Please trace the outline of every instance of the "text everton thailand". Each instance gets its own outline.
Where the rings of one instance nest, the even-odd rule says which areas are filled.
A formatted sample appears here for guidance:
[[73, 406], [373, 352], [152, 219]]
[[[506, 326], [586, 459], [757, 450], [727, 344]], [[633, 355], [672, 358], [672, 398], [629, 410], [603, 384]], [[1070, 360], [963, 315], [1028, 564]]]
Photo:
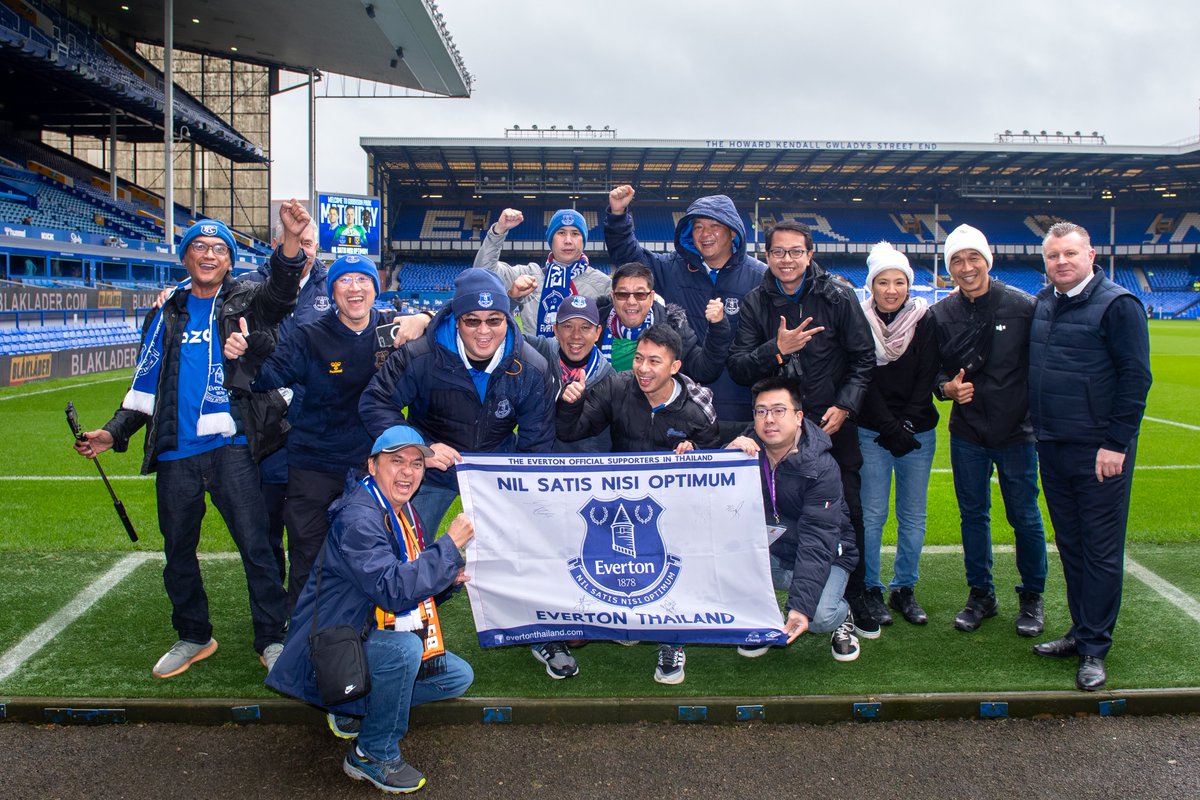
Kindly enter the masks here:
[[[670, 624], [694, 624], [727, 625], [734, 623], [735, 616], [727, 612], [710, 612], [698, 613], [650, 614], [639, 612], [632, 612], [636, 619], [635, 624], [645, 626], [656, 626]], [[539, 620], [626, 626], [630, 612], [616, 611], [586, 612], [563, 612], [538, 609], [535, 616]]]

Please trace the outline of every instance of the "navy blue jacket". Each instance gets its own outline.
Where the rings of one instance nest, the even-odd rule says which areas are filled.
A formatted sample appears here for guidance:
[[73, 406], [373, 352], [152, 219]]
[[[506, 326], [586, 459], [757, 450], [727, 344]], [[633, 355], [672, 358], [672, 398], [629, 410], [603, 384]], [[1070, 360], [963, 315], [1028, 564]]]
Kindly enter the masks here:
[[1151, 382], [1148, 329], [1145, 312], [1139, 299], [1110, 280], [1099, 270], [1077, 297], [1057, 299], [1053, 285], [1039, 291], [1030, 336], [1029, 406], [1035, 434], [1039, 441], [1058, 441], [1099, 446], [1118, 452], [1125, 452], [1138, 432]]
[[361, 393], [391, 352], [391, 347], [380, 347], [374, 327], [391, 321], [394, 312], [382, 312], [372, 309], [367, 329], [356, 333], [341, 322], [335, 309], [330, 309], [314, 322], [300, 325], [282, 341], [260, 369], [252, 387], [257, 391], [293, 386], [303, 387], [304, 391], [295, 393], [287, 415], [291, 425], [288, 442], [288, 464], [302, 469], [341, 473], [353, 467], [360, 467], [369, 454], [373, 440], [359, 418], [358, 406]]
[[[477, 376], [486, 389], [482, 392], [457, 351], [455, 318], [448, 305], [431, 322], [422, 338], [409, 342], [393, 352], [363, 392], [358, 410], [369, 435], [374, 438], [393, 425], [410, 424], [430, 443], [443, 443], [463, 453], [550, 452], [555, 438], [554, 418], [556, 379], [545, 359], [522, 338], [510, 314], [502, 359], [490, 376]], [[457, 488], [455, 469], [427, 471], [427, 483], [445, 488]]]
[[[731, 331], [736, 330], [743, 297], [760, 283], [768, 268], [764, 263], [746, 254], [746, 238], [745, 227], [732, 201], [724, 195], [701, 197], [691, 204], [676, 226], [674, 254], [655, 253], [641, 247], [635, 235], [632, 214], [607, 214], [605, 225], [605, 241], [613, 266], [636, 261], [651, 268], [655, 283], [655, 290], [667, 302], [682, 306], [701, 346], [706, 342], [709, 326], [704, 313], [710, 299], [723, 298]], [[692, 232], [697, 217], [717, 220], [734, 231], [734, 249], [730, 261], [717, 271], [715, 285], [694, 243]], [[711, 382], [719, 420], [750, 420], [751, 399], [748, 389], [737, 385], [724, 370], [717, 379]]]
[[[427, 598], [444, 593], [452, 584], [464, 562], [453, 542], [447, 535], [428, 545], [416, 560], [404, 562], [398, 557], [398, 543], [385, 526], [383, 509], [358, 481], [348, 480], [345, 493], [330, 506], [331, 525], [325, 543], [293, 612], [284, 649], [265, 681], [268, 687], [315, 705], [321, 705], [310, 656], [309, 637], [312, 632], [315, 599], [320, 601], [316, 613], [319, 629], [348, 624], [368, 633], [375, 629], [374, 610], [376, 606], [398, 613], [405, 612]], [[365, 717], [369, 709], [369, 696], [331, 708], [339, 713]], [[319, 564], [321, 577], [319, 599], [315, 590]]]
[[[301, 288], [296, 306], [292, 313], [281, 322], [277, 331], [277, 339], [282, 342], [298, 326], [314, 322], [331, 309], [333, 305], [327, 283], [327, 268], [318, 259], [311, 269], [307, 280]], [[261, 283], [266, 281], [272, 273], [270, 262], [260, 265], [256, 271], [241, 276], [239, 280]]]
[[[832, 444], [828, 435], [806, 417], [797, 449], [780, 461], [774, 468], [774, 506], [765, 473], [761, 483], [767, 524], [776, 524], [775, 509], [779, 514], [778, 524], [786, 525], [786, 532], [769, 548], [785, 568], [791, 566], [793, 573], [786, 609], [798, 611], [812, 620], [832, 566], [836, 565], [850, 572], [857, 565], [859, 557], [843, 491], [840, 468], [830, 453]], [[765, 447], [759, 453], [760, 470], [770, 469]]]

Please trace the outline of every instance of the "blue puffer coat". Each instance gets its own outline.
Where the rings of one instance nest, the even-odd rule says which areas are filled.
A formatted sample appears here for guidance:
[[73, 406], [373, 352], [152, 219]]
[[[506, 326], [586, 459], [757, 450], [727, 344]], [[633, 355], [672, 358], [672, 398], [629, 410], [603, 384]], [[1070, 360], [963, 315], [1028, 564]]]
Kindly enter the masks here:
[[[701, 197], [691, 204], [676, 226], [674, 254], [653, 253], [640, 245], [635, 235], [632, 214], [606, 215], [605, 242], [614, 265], [637, 261], [649, 267], [654, 277], [656, 291], [667, 302], [682, 306], [701, 346], [705, 343], [709, 327], [704, 310], [711, 299], [720, 298], [724, 301], [727, 320], [731, 330], [736, 330], [742, 298], [759, 284], [767, 270], [767, 265], [746, 253], [746, 229], [731, 199], [723, 195]], [[710, 277], [694, 242], [693, 229], [696, 218], [714, 219], [734, 231], [733, 253], [729, 262], [716, 272], [715, 282]], [[751, 403], [749, 389], [736, 384], [725, 370], [716, 380], [708, 384], [713, 390], [719, 420], [749, 420]]]
[[[330, 506], [331, 526], [320, 558], [321, 576], [319, 599], [316, 592], [317, 568], [313, 569], [294, 610], [283, 652], [266, 678], [266, 684], [273, 689], [315, 705], [321, 705], [310, 655], [309, 638], [312, 631], [315, 598], [320, 600], [316, 620], [320, 629], [345, 624], [367, 631], [374, 630], [374, 610], [376, 606], [399, 613], [412, 609], [416, 604], [450, 589], [464, 561], [448, 535], [427, 546], [416, 561], [400, 561], [398, 542], [385, 526], [383, 509], [359, 482], [349, 479], [344, 494]], [[366, 716], [370, 694], [363, 698], [328, 709], [341, 714]]]

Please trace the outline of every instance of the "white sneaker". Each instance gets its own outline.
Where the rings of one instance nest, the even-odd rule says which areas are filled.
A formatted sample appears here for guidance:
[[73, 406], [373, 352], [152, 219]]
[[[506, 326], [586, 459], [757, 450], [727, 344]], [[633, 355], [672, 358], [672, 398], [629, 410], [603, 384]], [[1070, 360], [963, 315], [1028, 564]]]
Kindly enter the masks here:
[[771, 646], [769, 645], [760, 645], [762, 646], [752, 647], [739, 646], [737, 649], [737, 653], [742, 656], [748, 658], [756, 658], [766, 654], [770, 650]]
[[181, 640], [177, 641], [168, 652], [161, 657], [152, 669], [152, 675], [157, 678], [171, 678], [184, 672], [194, 663], [204, 659], [216, 652], [219, 643], [211, 637], [207, 643], [198, 643]]
[[656, 682], [673, 685], [682, 683], [685, 677], [684, 668], [686, 658], [683, 647], [664, 643], [659, 645], [654, 678]]
[[260, 656], [260, 661], [266, 668], [269, 674], [282, 652], [284, 648], [282, 643], [273, 643], [266, 646]]

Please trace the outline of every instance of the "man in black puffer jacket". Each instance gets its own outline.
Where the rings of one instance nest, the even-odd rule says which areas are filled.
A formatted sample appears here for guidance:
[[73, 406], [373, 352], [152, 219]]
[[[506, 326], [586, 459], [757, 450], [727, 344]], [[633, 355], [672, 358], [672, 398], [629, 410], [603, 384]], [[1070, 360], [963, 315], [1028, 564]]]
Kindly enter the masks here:
[[[831, 438], [833, 456], [840, 468], [844, 492], [859, 552], [863, 552], [864, 532], [860, 497], [862, 457], [858, 439], [856, 417], [861, 408], [875, 363], [871, 332], [854, 291], [813, 262], [814, 244], [809, 227], [793, 221], [783, 221], [771, 228], [766, 235], [769, 272], [760, 285], [745, 296], [729, 358], [729, 371], [734, 380], [748, 387], [768, 376], [792, 377], [799, 382], [805, 415]], [[866, 601], [863, 564], [860, 560], [847, 585], [847, 599], [851, 605], [858, 636], [877, 638], [881, 630]]]
[[990, 521], [992, 471], [997, 470], [1007, 518], [1014, 529], [1017, 565], [1022, 583], [1016, 587], [1020, 605], [1015, 627], [1019, 635], [1035, 636], [1043, 632], [1043, 594], [1047, 567], [1045, 532], [1038, 504], [1037, 457], [1029, 414], [1029, 338], [1034, 309], [1034, 298], [989, 276], [994, 256], [983, 233], [968, 225], [960, 225], [945, 238], [944, 259], [959, 289], [932, 306], [942, 369], [935, 381], [936, 395], [953, 403], [950, 418], [951, 463], [960, 516], [964, 558], [969, 594], [965, 607], [955, 616], [955, 628], [974, 632], [985, 619], [999, 612], [991, 574], [992, 556]]

